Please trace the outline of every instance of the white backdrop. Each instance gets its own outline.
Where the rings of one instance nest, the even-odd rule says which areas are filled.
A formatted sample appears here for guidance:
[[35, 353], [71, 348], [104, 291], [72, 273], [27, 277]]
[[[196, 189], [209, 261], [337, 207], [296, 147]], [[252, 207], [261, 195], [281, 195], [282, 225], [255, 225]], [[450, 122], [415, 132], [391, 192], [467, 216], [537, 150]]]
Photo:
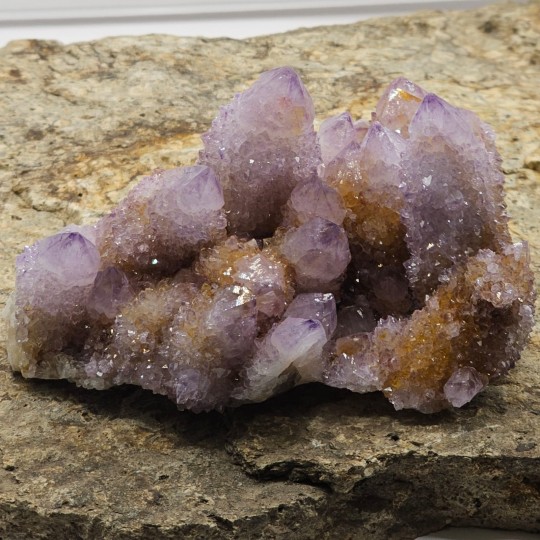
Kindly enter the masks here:
[[159, 0], [155, 1], [145, 0], [117, 0], [113, 2], [106, 0], [19, 0], [15, 3], [10, 0], [0, 0], [0, 18], [5, 20], [30, 19], [34, 18], [49, 19], [83, 17], [109, 17], [171, 15], [231, 13], [251, 13], [330, 9], [334, 10], [353, 9], [359, 12], [368, 11], [381, 13], [413, 11], [427, 7], [434, 7], [443, 9], [472, 7], [489, 3], [481, 0], [382, 0], [378, 1], [370, 0], [225, 0]]
[[325, 24], [344, 24], [374, 16], [397, 15], [424, 9], [464, 9], [488, 4], [490, 0], [379, 0], [197, 0], [0, 0], [0, 47], [11, 40], [28, 38], [55, 39], [65, 43], [95, 39], [111, 35], [138, 35], [150, 33], [163, 33], [192, 36], [243, 38], [257, 35], [281, 32], [304, 26], [315, 26]]

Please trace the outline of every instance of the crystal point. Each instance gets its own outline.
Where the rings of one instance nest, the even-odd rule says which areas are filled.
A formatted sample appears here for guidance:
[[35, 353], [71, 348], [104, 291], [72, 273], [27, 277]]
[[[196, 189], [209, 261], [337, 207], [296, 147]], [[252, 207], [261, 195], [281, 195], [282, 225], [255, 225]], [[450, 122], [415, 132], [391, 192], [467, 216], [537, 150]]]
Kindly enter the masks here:
[[121, 306], [129, 301], [133, 295], [133, 292], [127, 277], [122, 271], [114, 267], [109, 267], [104, 270], [97, 273], [91, 290], [88, 299], [88, 308], [90, 312], [94, 312], [98, 316], [102, 315], [109, 318], [114, 318], [119, 311]]
[[225, 204], [230, 231], [237, 234], [249, 234], [257, 237], [270, 236], [282, 219], [282, 208], [296, 184], [316, 177], [316, 170], [321, 161], [319, 148], [313, 126], [314, 112], [312, 100], [297, 73], [290, 68], [278, 68], [265, 73], [246, 91], [237, 95], [230, 104], [222, 108], [209, 131], [203, 135], [204, 148], [201, 152], [199, 161], [213, 168], [220, 180], [224, 190]]
[[284, 238], [281, 248], [282, 254], [291, 264], [294, 269], [299, 290], [304, 292], [315, 291], [327, 292], [335, 289], [344, 273], [351, 258], [346, 234], [343, 228], [334, 223], [322, 218], [316, 217], [295, 229], [290, 229]]
[[426, 92], [420, 87], [402, 76], [394, 80], [387, 88], [380, 99], [376, 107], [376, 116], [379, 121], [389, 128], [399, 133], [404, 137], [408, 137], [409, 133], [409, 127], [412, 119], [425, 96]]
[[55, 277], [59, 281], [63, 282], [67, 286], [84, 286], [93, 281], [100, 263], [99, 253], [91, 242], [81, 234], [76, 232], [68, 232], [55, 235], [40, 242], [35, 253], [35, 263], [41, 271]]
[[488, 377], [479, 373], [474, 367], [469, 367], [465, 366], [458, 369], [453, 373], [444, 386], [444, 396], [451, 405], [455, 407], [461, 407], [472, 400], [486, 385], [488, 381]]
[[330, 163], [346, 148], [353, 142], [361, 143], [366, 133], [369, 126], [366, 122], [362, 121], [354, 122], [348, 112], [329, 118], [322, 123], [319, 130], [318, 137], [321, 150], [321, 156], [324, 164]]
[[179, 168], [166, 171], [158, 171], [151, 176], [143, 179], [114, 210], [97, 224], [97, 245], [103, 260], [111, 266], [115, 266], [130, 274], [144, 273], [169, 274], [179, 269], [203, 247], [214, 243], [225, 236], [226, 221], [223, 211], [224, 202], [221, 186], [214, 172], [208, 167], [198, 165], [191, 167]]

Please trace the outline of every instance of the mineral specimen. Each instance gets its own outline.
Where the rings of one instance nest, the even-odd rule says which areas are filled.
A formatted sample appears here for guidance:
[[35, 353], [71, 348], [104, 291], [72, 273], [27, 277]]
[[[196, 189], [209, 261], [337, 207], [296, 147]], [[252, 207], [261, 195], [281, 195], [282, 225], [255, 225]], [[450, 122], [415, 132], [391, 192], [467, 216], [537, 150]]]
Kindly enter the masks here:
[[503, 177], [491, 130], [471, 112], [457, 108], [401, 77], [389, 85], [369, 122], [353, 120], [347, 112], [325, 121], [315, 133], [313, 103], [298, 75], [288, 67], [267, 72], [222, 110], [203, 139], [204, 146], [196, 166], [156, 172], [141, 181], [116, 208], [92, 226], [72, 226], [27, 248], [17, 259], [16, 289], [8, 306], [8, 351], [11, 367], [26, 377], [65, 378], [87, 388], [103, 389], [128, 382], [167, 396], [183, 408], [201, 411], [260, 401], [297, 384], [317, 381], [358, 392], [383, 391], [396, 408], [413, 408], [426, 413], [466, 404], [493, 379], [506, 373], [518, 359], [533, 325], [534, 290], [527, 245], [510, 241], [503, 197]]

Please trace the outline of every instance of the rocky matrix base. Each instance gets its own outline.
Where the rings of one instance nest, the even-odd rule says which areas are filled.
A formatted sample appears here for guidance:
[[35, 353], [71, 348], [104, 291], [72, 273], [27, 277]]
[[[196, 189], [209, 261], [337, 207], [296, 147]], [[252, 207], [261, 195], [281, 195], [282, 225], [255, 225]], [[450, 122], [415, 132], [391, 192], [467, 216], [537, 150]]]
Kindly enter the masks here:
[[[169, 38], [115, 39], [78, 47], [20, 41], [3, 51], [2, 101], [8, 117], [21, 119], [6, 126], [7, 154], [3, 184], [4, 270], [12, 281], [12, 257], [32, 237], [50, 235], [21, 256], [17, 295], [33, 299], [24, 311], [15, 301], [16, 329], [29, 332], [10, 341], [11, 361], [27, 375], [64, 377], [95, 387], [143, 380], [193, 410], [261, 400], [294, 384], [314, 380], [359, 391], [382, 389], [394, 405], [429, 412], [465, 403], [491, 379], [509, 368], [523, 344], [530, 319], [531, 285], [525, 246], [511, 244], [501, 200], [501, 177], [489, 130], [475, 117], [400, 79], [385, 94], [383, 85], [402, 72], [452, 103], [474, 110], [498, 132], [513, 235], [529, 241], [535, 268], [535, 130], [529, 125], [539, 104], [534, 88], [537, 7], [523, 6], [447, 16], [435, 15], [296, 33], [238, 44]], [[303, 386], [264, 403], [218, 415], [179, 413], [166, 400], [130, 387], [93, 393], [56, 382], [24, 382], [3, 372], [1, 529], [7, 538], [52, 538], [295, 537], [404, 538], [448, 522], [538, 529], [538, 380], [534, 335], [517, 368], [462, 409], [429, 416], [393, 411], [377, 392], [364, 396], [318, 385]], [[256, 78], [265, 69], [284, 64], [303, 67], [303, 85], [290, 69], [264, 74], [273, 97], [286, 88], [274, 125], [257, 130], [266, 121]], [[161, 359], [190, 343], [191, 357], [177, 357], [184, 370], [165, 376], [147, 367], [145, 348]], [[210, 128], [208, 115], [253, 80], [252, 88], [227, 106]], [[128, 362], [107, 373], [116, 345], [130, 351]], [[165, 171], [144, 180], [125, 197], [128, 180], [155, 168]], [[117, 206], [94, 227], [71, 227], [56, 235], [69, 222], [95, 223], [99, 211]], [[280, 189], [242, 187], [271, 175]], [[308, 88], [321, 118], [334, 116], [315, 130]], [[359, 119], [376, 110], [375, 122], [355, 124], [342, 110]], [[198, 134], [205, 131], [204, 148], [195, 167]], [[209, 69], [215, 51], [230, 58]], [[247, 178], [240, 156], [258, 172]], [[185, 317], [166, 327], [167, 313]], [[258, 350], [245, 352], [255, 334]], [[434, 374], [428, 358], [441, 358]], [[63, 316], [65, 304], [81, 307]], [[207, 343], [198, 342], [201, 321]], [[434, 167], [447, 181], [436, 183]], [[408, 34], [406, 47], [394, 36]]]

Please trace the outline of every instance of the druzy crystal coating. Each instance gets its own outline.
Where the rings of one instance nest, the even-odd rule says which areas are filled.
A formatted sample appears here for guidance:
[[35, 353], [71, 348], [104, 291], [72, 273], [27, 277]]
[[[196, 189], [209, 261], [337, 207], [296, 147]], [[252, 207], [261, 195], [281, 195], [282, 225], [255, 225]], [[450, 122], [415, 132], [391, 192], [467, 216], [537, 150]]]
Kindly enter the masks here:
[[533, 325], [534, 289], [527, 245], [510, 240], [503, 196], [503, 179], [491, 129], [473, 113], [456, 107], [401, 77], [386, 88], [370, 121], [355, 120], [346, 112], [323, 121], [316, 133], [312, 99], [297, 73], [288, 67], [267, 71], [250, 87], [221, 109], [204, 139], [198, 163], [190, 167], [156, 171], [138, 184], [117, 207], [94, 225], [71, 226], [26, 248], [17, 259], [16, 287], [8, 307], [8, 354], [11, 367], [26, 377], [64, 378], [86, 388], [104, 389], [121, 384], [134, 384], [171, 398], [180, 408], [201, 411], [261, 401], [294, 385], [316, 381], [357, 392], [382, 391], [396, 409], [411, 408], [427, 413], [465, 405], [491, 381], [515, 366]]

